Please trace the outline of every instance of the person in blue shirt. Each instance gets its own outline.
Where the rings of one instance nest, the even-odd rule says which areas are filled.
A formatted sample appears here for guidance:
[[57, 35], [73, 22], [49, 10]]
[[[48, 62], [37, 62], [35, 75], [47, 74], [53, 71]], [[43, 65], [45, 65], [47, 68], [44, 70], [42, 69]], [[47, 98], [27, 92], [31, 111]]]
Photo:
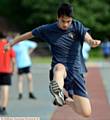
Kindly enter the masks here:
[[[22, 99], [23, 95], [23, 75], [25, 74], [28, 80], [29, 97], [31, 99], [36, 99], [35, 95], [33, 93], [33, 83], [31, 69], [32, 64], [31, 59], [31, 57], [30, 56], [33, 51], [37, 46], [37, 43], [36, 43], [32, 41], [26, 40], [24, 41], [23, 41], [19, 43], [17, 43], [14, 47], [13, 45], [14, 50], [16, 53], [16, 63], [18, 74], [18, 88], [19, 94], [18, 98], [19, 100]], [[19, 33], [17, 33], [16, 37], [20, 36], [19, 35]]]
[[[51, 24], [48, 24], [40, 26], [22, 35], [15, 39], [12, 43], [8, 44], [5, 46], [5, 50], [7, 50], [11, 47], [17, 43], [26, 39], [28, 39], [32, 38], [36, 36], [48, 42], [51, 48], [52, 60], [50, 74], [50, 79], [51, 81], [49, 85], [50, 91], [54, 98], [54, 104], [61, 106], [62, 106], [66, 103], [65, 102], [71, 106], [76, 112], [83, 116], [88, 117], [91, 115], [91, 106], [89, 98], [87, 92], [84, 79], [83, 74], [85, 71], [85, 66], [82, 54], [82, 46], [84, 41], [86, 41], [92, 47], [96, 47], [100, 45], [101, 41], [99, 40], [93, 39], [89, 33], [88, 32], [88, 28], [84, 27], [82, 23], [77, 20], [73, 19], [73, 13], [72, 6], [68, 3], [64, 3], [59, 6], [57, 14], [57, 21]], [[68, 100], [68, 98], [65, 99], [67, 100], [64, 100], [64, 91], [63, 93], [64, 88], [67, 92], [66, 97], [67, 97], [71, 97], [71, 100]]]
[[106, 38], [102, 44], [101, 45], [103, 55], [105, 60], [108, 61], [109, 61], [110, 55], [110, 41]]
[[91, 48], [89, 44], [86, 42], [84, 42], [83, 45], [82, 51], [83, 57], [85, 61], [86, 62], [89, 58], [89, 53]]

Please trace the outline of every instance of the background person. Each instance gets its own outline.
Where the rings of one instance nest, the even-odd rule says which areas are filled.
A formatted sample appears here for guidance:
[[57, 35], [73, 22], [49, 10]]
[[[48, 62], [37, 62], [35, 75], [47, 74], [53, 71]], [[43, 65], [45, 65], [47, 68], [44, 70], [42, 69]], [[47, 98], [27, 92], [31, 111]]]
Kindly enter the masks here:
[[102, 52], [103, 56], [106, 61], [109, 61], [110, 55], [110, 41], [107, 39], [105, 39], [101, 46], [102, 50]]
[[[16, 62], [18, 74], [18, 88], [19, 94], [18, 99], [22, 99], [23, 95], [23, 84], [24, 74], [27, 78], [28, 82], [28, 84], [29, 98], [32, 99], [36, 99], [35, 95], [33, 93], [33, 81], [31, 69], [32, 63], [31, 58], [30, 54], [31, 56], [31, 54], [37, 46], [37, 43], [36, 43], [32, 41], [27, 40], [23, 41], [17, 44], [13, 47], [16, 53]], [[17, 37], [20, 35], [18, 34], [15, 36]]]
[[9, 97], [9, 88], [11, 84], [11, 76], [15, 69], [15, 53], [12, 48], [10, 50], [6, 51], [4, 51], [4, 44], [5, 46], [8, 42], [5, 36], [0, 32], [0, 93], [1, 91], [0, 98], [0, 104], [1, 102], [0, 107], [0, 115], [6, 115], [7, 113], [6, 109], [8, 105]]
[[83, 57], [85, 61], [86, 62], [89, 58], [89, 52], [91, 48], [89, 44], [86, 42], [84, 42], [83, 45], [82, 51]]

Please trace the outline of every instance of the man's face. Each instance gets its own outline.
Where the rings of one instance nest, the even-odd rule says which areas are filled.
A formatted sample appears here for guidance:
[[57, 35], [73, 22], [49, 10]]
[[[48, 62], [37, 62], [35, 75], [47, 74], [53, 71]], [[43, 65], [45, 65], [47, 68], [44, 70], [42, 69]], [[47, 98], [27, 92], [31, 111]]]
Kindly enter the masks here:
[[67, 30], [70, 26], [72, 22], [72, 17], [64, 16], [62, 16], [58, 18], [58, 27], [63, 30]]

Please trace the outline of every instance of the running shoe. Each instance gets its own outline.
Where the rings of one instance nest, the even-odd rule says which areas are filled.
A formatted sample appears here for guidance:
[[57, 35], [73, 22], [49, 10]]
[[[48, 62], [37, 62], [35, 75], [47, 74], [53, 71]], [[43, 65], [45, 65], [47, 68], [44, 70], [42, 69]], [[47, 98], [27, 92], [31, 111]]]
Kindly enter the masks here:
[[63, 106], [65, 102], [64, 100], [64, 96], [63, 92], [60, 88], [58, 84], [55, 80], [53, 80], [50, 82], [49, 89], [54, 98], [54, 102], [53, 103], [54, 105]]

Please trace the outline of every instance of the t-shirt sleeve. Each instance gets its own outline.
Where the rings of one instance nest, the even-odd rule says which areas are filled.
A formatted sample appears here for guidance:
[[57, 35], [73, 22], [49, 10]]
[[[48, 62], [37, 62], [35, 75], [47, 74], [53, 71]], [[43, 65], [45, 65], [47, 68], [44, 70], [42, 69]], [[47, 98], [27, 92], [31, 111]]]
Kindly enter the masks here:
[[48, 39], [46, 34], [47, 32], [47, 25], [43, 25], [41, 26], [40, 26], [32, 30], [32, 35], [38, 37], [43, 40], [47, 40]]
[[77, 26], [77, 31], [80, 36], [81, 40], [85, 41], [84, 40], [84, 37], [87, 31], [88, 32], [90, 33], [90, 29], [86, 27], [80, 22], [78, 21], [76, 25], [77, 25], [76, 28]]

